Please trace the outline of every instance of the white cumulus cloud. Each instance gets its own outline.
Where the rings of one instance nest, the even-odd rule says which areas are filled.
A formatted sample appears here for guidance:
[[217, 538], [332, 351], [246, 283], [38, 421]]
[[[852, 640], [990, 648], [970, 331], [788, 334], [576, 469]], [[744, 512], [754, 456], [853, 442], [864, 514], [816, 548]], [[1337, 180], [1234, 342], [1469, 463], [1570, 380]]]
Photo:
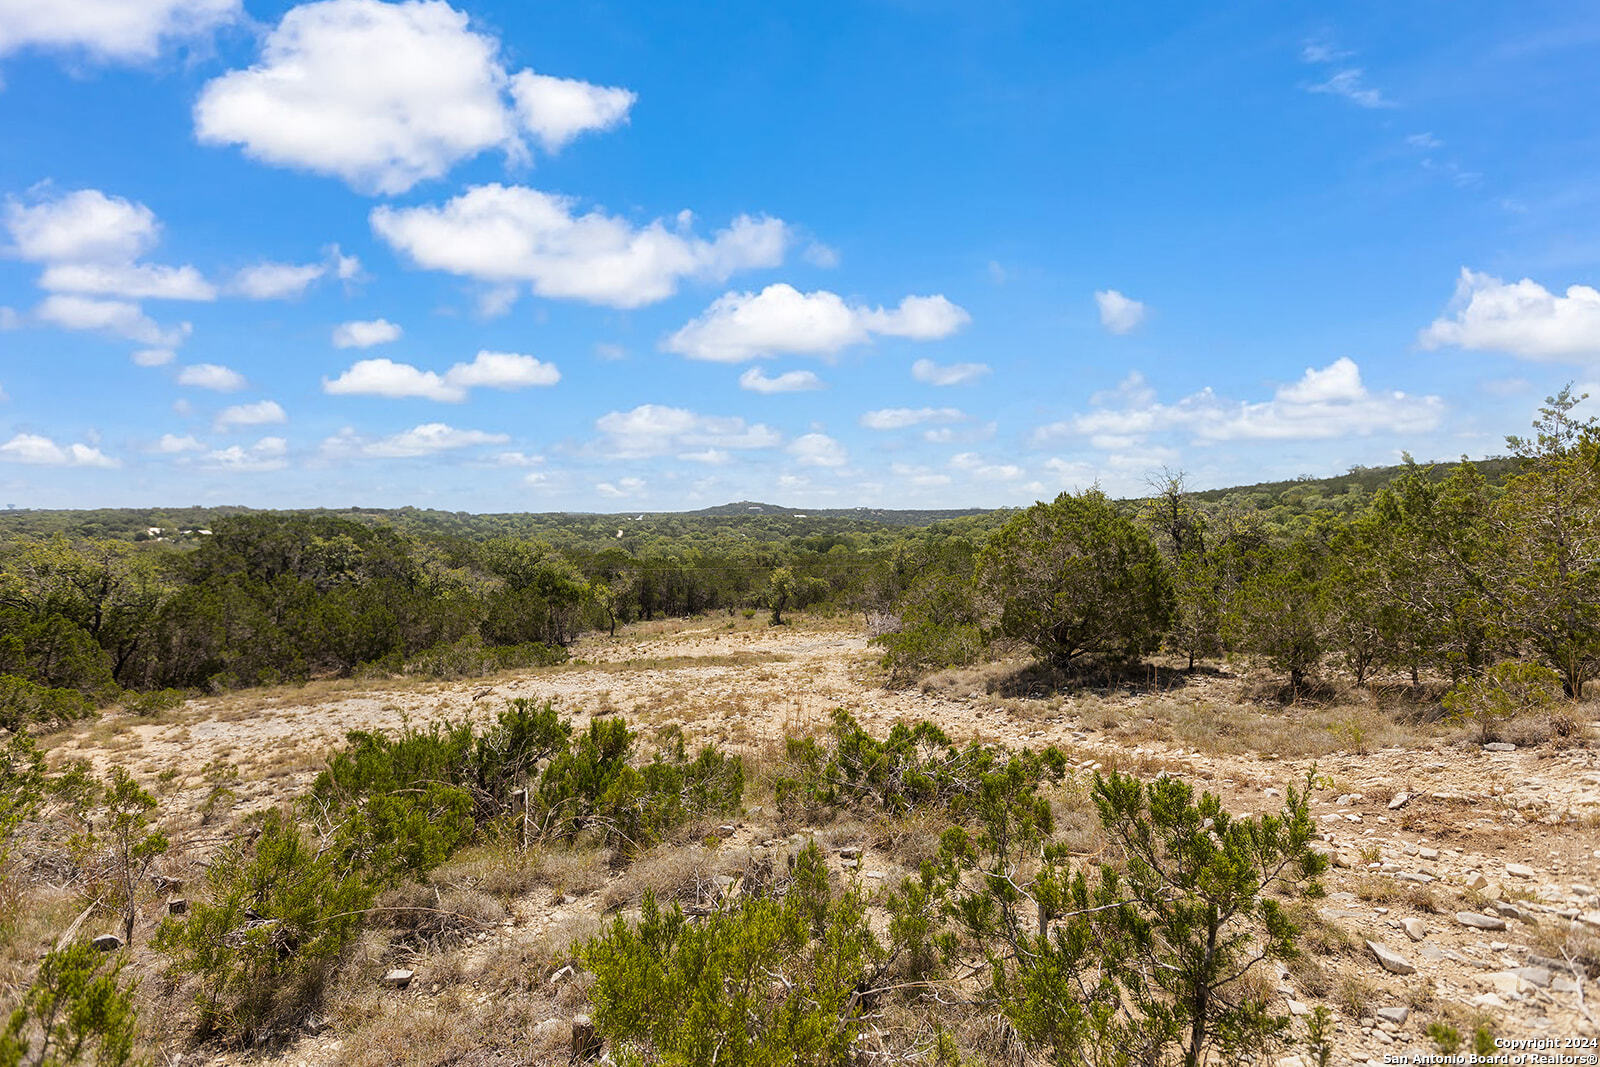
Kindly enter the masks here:
[[441, 0], [324, 0], [291, 8], [264, 39], [258, 63], [246, 69], [231, 71], [206, 84], [194, 108], [197, 137], [205, 144], [239, 144], [247, 155], [267, 163], [336, 176], [363, 193], [396, 194], [449, 171], [456, 163], [490, 149], [500, 149], [513, 159], [526, 157], [525, 130], [553, 150], [585, 130], [610, 128], [625, 119], [633, 93], [503, 68], [498, 40], [471, 27], [469, 16]]
[[527, 355], [484, 351], [479, 352], [472, 362], [457, 363], [442, 374], [384, 358], [359, 360], [337, 378], [323, 381], [324, 392], [335, 395], [371, 395], [392, 398], [420, 398], [451, 403], [463, 402], [472, 388], [511, 390], [556, 384], [562, 376], [556, 366]]
[[638, 496], [646, 487], [645, 480], [630, 476], [618, 479], [614, 482], [605, 482], [597, 483], [594, 488], [598, 494], [609, 499], [620, 499]]
[[283, 437], [267, 436], [259, 439], [249, 447], [237, 445], [210, 452], [205, 458], [205, 465], [214, 469], [242, 472], [256, 472], [280, 470], [287, 466], [287, 442]]
[[584, 131], [609, 129], [625, 121], [637, 95], [623, 88], [598, 86], [578, 80], [553, 77], [524, 70], [510, 78], [510, 89], [520, 124], [539, 139], [547, 151], [555, 152]]
[[120, 298], [207, 301], [216, 298], [216, 289], [195, 267], [154, 264], [140, 261], [160, 240], [161, 226], [153, 211], [144, 205], [94, 189], [83, 189], [26, 203], [9, 197], [5, 209], [5, 227], [10, 240], [7, 251], [17, 258], [43, 265], [38, 285], [49, 292]]
[[962, 421], [966, 418], [965, 413], [955, 408], [938, 408], [924, 407], [919, 409], [903, 408], [887, 408], [864, 412], [859, 421], [863, 427], [880, 431], [904, 429], [923, 424], [945, 424]]
[[848, 461], [848, 453], [842, 444], [826, 434], [815, 432], [799, 436], [786, 449], [799, 465], [832, 468], [844, 466]]
[[509, 435], [470, 429], [460, 429], [436, 422], [422, 424], [400, 433], [374, 439], [365, 437], [348, 427], [324, 441], [322, 447], [323, 454], [330, 457], [353, 456], [371, 458], [412, 458], [486, 445], [507, 443]]
[[970, 383], [992, 372], [990, 367], [987, 363], [971, 362], [942, 365], [928, 359], [919, 359], [912, 365], [912, 375], [915, 380], [931, 385], [944, 387]]
[[242, 427], [281, 424], [287, 422], [287, 414], [277, 402], [270, 400], [264, 400], [258, 402], [231, 406], [220, 412], [214, 422], [214, 427], [219, 431], [225, 431]]
[[928, 341], [951, 335], [971, 320], [967, 312], [942, 296], [906, 296], [897, 308], [889, 309], [850, 304], [836, 294], [825, 290], [805, 294], [785, 283], [775, 283], [758, 292], [730, 292], [717, 299], [702, 315], [685, 325], [663, 343], [665, 349], [695, 359], [719, 362], [738, 362], [784, 353], [826, 357], [880, 334]]
[[614, 458], [641, 458], [690, 452], [710, 448], [725, 450], [771, 449], [781, 443], [781, 434], [762, 423], [749, 423], [740, 416], [707, 416], [686, 409], [654, 404], [644, 404], [627, 411], [612, 411], [596, 420], [596, 427], [604, 436], [601, 449]]
[[1345, 356], [1324, 368], [1308, 368], [1298, 381], [1279, 387], [1269, 401], [1228, 401], [1207, 388], [1170, 404], [1159, 403], [1141, 375], [1131, 374], [1115, 394], [1097, 397], [1097, 409], [1037, 429], [1035, 443], [1070, 437], [1086, 437], [1095, 448], [1122, 452], [1144, 443], [1150, 434], [1181, 430], [1200, 443], [1240, 440], [1304, 440], [1431, 431], [1440, 424], [1445, 404], [1438, 396], [1411, 396], [1399, 391], [1373, 392], [1365, 387], [1357, 364]]
[[243, 389], [249, 384], [245, 376], [234, 370], [223, 365], [208, 363], [202, 363], [184, 367], [178, 372], [177, 380], [180, 385], [222, 392], [235, 392]]
[[332, 335], [332, 344], [339, 349], [353, 348], [367, 348], [397, 340], [404, 333], [401, 327], [383, 318], [373, 320], [358, 320], [345, 322], [335, 328]]
[[683, 279], [698, 277], [720, 282], [739, 270], [780, 265], [791, 237], [782, 220], [741, 216], [708, 240], [694, 234], [686, 212], [670, 227], [660, 219], [641, 227], [597, 209], [580, 214], [576, 200], [528, 188], [495, 183], [474, 187], [441, 205], [406, 208], [379, 206], [370, 214], [374, 232], [417, 265], [492, 283], [527, 283], [536, 295], [623, 308], [639, 307], [672, 296]]
[[164, 43], [202, 37], [218, 27], [236, 20], [242, 15], [240, 0], [71, 0], [57, 3], [38, 0], [0, 0], [0, 56], [29, 47], [80, 50], [98, 59], [131, 62], [150, 60], [159, 54]]
[[1101, 325], [1110, 332], [1119, 335], [1131, 332], [1143, 322], [1147, 313], [1146, 305], [1139, 301], [1127, 297], [1116, 289], [1095, 291], [1094, 296], [1098, 308]]
[[154, 348], [172, 348], [181, 344], [191, 331], [187, 323], [174, 327], [163, 327], [144, 314], [138, 303], [98, 299], [72, 294], [51, 294], [35, 309], [34, 315], [38, 320], [67, 329], [96, 331], [122, 337]]
[[1445, 346], [1506, 352], [1524, 359], [1553, 362], [1590, 363], [1600, 360], [1600, 291], [1585, 285], [1570, 285], [1563, 295], [1556, 295], [1527, 277], [1512, 283], [1463, 268], [1449, 309], [1420, 333], [1419, 343], [1428, 350]]
[[825, 383], [813, 372], [806, 370], [791, 371], [768, 377], [760, 367], [751, 367], [741, 374], [738, 380], [742, 389], [766, 395], [818, 390], [825, 388]]
[[82, 443], [58, 444], [50, 438], [35, 434], [19, 433], [0, 446], [0, 461], [39, 466], [113, 468], [121, 466], [120, 461], [107, 456], [96, 447]]
[[302, 264], [263, 262], [245, 268], [236, 273], [230, 288], [233, 292], [253, 300], [291, 299], [303, 295], [307, 288], [327, 272], [328, 266], [320, 263]]
[[192, 435], [179, 435], [171, 433], [166, 433], [151, 447], [150, 451], [160, 454], [171, 455], [205, 451], [206, 446]]

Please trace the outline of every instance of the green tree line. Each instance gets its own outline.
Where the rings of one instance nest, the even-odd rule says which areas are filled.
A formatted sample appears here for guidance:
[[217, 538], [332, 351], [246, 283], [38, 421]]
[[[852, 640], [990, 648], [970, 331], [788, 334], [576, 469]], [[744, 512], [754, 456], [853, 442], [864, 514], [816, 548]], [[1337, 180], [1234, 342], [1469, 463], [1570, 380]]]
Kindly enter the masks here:
[[1509, 459], [1429, 468], [1409, 462], [1380, 481], [1367, 469], [1333, 480], [1197, 495], [1171, 476], [1148, 499], [1114, 502], [1095, 490], [1024, 509], [943, 517], [922, 525], [896, 519], [729, 508], [676, 516], [461, 516], [443, 512], [291, 513], [183, 510], [175, 537], [84, 536], [168, 513], [84, 513], [77, 526], [19, 533], [54, 513], [7, 513], [0, 550], [0, 723], [73, 719], [112, 699], [154, 708], [177, 693], [373, 672], [462, 676], [561, 659], [577, 634], [642, 620], [733, 610], [784, 612], [818, 607], [865, 612], [896, 678], [1022, 646], [1057, 668], [1128, 662], [1162, 648], [1194, 663], [1233, 652], [1257, 656], [1283, 671], [1297, 690], [1320, 670], [1336, 666], [1363, 682], [1375, 671], [1461, 680], [1507, 658], [1545, 665], [1578, 697], [1600, 661], [1600, 618], [1593, 560], [1600, 533], [1596, 430], [1573, 413], [1579, 399], [1566, 390], [1543, 407], [1533, 438], [1512, 440]]
[[955, 536], [900, 546], [881, 578], [885, 661], [894, 673], [906, 677], [931, 667], [969, 662], [996, 647], [1020, 646], [1057, 669], [1127, 664], [1162, 647], [1195, 663], [1232, 652], [1258, 657], [1284, 673], [1295, 691], [1330, 667], [1348, 673], [1360, 685], [1376, 671], [1396, 673], [1420, 688], [1428, 678], [1475, 679], [1500, 662], [1521, 661], [1555, 673], [1568, 696], [1581, 699], [1600, 662], [1600, 431], [1573, 411], [1582, 398], [1565, 389], [1541, 408], [1533, 437], [1508, 439], [1515, 464], [1498, 484], [1465, 460], [1446, 471], [1411, 463], [1356, 506], [1323, 509], [1289, 528], [1268, 524], [1259, 511], [1186, 493], [1180, 476], [1169, 476], [1152, 497], [1131, 508], [1093, 490], [1027, 508], [986, 540]]

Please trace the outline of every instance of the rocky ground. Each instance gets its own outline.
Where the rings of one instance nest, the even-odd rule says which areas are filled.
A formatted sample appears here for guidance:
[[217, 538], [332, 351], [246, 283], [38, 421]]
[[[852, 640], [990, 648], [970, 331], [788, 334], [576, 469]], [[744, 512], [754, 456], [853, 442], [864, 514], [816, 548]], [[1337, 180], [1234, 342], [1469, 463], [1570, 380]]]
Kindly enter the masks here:
[[[620, 711], [639, 724], [681, 724], [692, 736], [741, 749], [758, 772], [784, 735], [818, 729], [842, 706], [877, 733], [898, 720], [932, 719], [955, 738], [1065, 748], [1083, 775], [1106, 766], [1192, 776], [1237, 812], [1276, 808], [1285, 789], [1316, 773], [1313, 808], [1333, 863], [1319, 910], [1332, 951], [1282, 972], [1277, 989], [1288, 1012], [1301, 1016], [1326, 1003], [1338, 1016], [1334, 1063], [1384, 1062], [1385, 1055], [1438, 1051], [1425, 1026], [1454, 1019], [1467, 1036], [1479, 1020], [1508, 1040], [1597, 1038], [1596, 986], [1569, 957], [1593, 959], [1600, 936], [1600, 738], [1589, 707], [1573, 737], [1488, 747], [1460, 727], [1394, 725], [1395, 716], [1364, 692], [1320, 705], [1282, 709], [1245, 700], [1250, 681], [1221, 670], [1182, 678], [1156, 671], [1149, 686], [1065, 696], [1016, 684], [1016, 666], [947, 673], [911, 690], [883, 689], [863, 634], [848, 624], [823, 621], [776, 628], [743, 619], [646, 624], [580, 644], [570, 664], [471, 683], [327, 683], [199, 700], [153, 721], [111, 718], [56, 738], [52, 755], [120, 763], [161, 787], [194, 842], [241, 812], [303, 791], [328, 751], [351, 729], [390, 729], [435, 718], [489, 717], [505, 697], [551, 698], [577, 718]], [[375, 984], [364, 1017], [395, 1013], [452, 1022], [493, 1013], [492, 972], [534, 949], [589, 932], [651, 877], [648, 862], [628, 872], [574, 871], [554, 893], [545, 885], [520, 897], [494, 925], [449, 954], [408, 963], [416, 977], [403, 989]], [[415, 1043], [386, 1062], [521, 1062], [564, 1053], [572, 1012], [582, 1007], [574, 975], [555, 973], [531, 1010], [524, 999], [516, 1055], [468, 1060], [418, 1057]], [[788, 842], [754, 809], [719, 831], [724, 841], [671, 856], [671, 878], [732, 879], [738, 865]], [[275, 1058], [287, 1063], [386, 1063], [368, 1028], [312, 1035]], [[872, 837], [845, 829], [821, 833], [842, 875], [874, 884], [899, 877], [902, 857], [875, 855]]]

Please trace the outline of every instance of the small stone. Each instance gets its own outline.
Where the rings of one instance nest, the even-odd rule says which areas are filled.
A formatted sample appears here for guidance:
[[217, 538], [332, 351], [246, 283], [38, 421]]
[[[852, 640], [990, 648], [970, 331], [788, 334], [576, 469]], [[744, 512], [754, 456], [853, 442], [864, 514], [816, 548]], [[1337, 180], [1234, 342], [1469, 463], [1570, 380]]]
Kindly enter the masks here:
[[1508, 929], [1506, 922], [1502, 919], [1473, 912], [1456, 912], [1455, 917], [1459, 923], [1472, 928], [1487, 931], [1499, 931]]
[[572, 979], [576, 976], [575, 968], [570, 964], [562, 967], [552, 974], [549, 980], [551, 985], [560, 985]]
[[1504, 742], [1492, 742], [1483, 745], [1483, 750], [1491, 752], [1511, 752], [1515, 751], [1517, 746], [1513, 744]]
[[382, 979], [382, 984], [388, 987], [398, 989], [404, 989], [410, 984], [416, 974], [413, 970], [396, 968], [386, 972]]
[[1468, 871], [1464, 878], [1464, 883], [1469, 889], [1480, 890], [1488, 886], [1488, 880], [1480, 872], [1474, 871]]
[[847, 846], [839, 848], [838, 852], [842, 859], [855, 859], [859, 858], [861, 851], [859, 847], [855, 846]]
[[1515, 996], [1522, 992], [1526, 983], [1519, 975], [1512, 971], [1501, 971], [1478, 975], [1476, 979], [1480, 984], [1490, 986], [1496, 994]]
[[1439, 858], [1439, 853], [1437, 849], [1425, 847], [1418, 848], [1418, 856], [1422, 859], [1428, 861], [1437, 861]]
[[1401, 920], [1401, 927], [1411, 941], [1422, 941], [1426, 936], [1427, 931], [1424, 922], [1417, 918], [1408, 918]]
[[1365, 943], [1370, 952], [1376, 957], [1382, 967], [1389, 972], [1403, 975], [1415, 973], [1415, 966], [1398, 953], [1379, 943], [1367, 939]]
[[1550, 988], [1554, 992], [1572, 994], [1579, 992], [1579, 987], [1577, 983], [1568, 978], [1557, 977], [1552, 979]]
[[170, 915], [181, 915], [186, 913], [187, 909], [187, 901], [183, 898], [171, 898], [166, 901], [166, 907]]
[[1537, 877], [1537, 873], [1534, 868], [1523, 864], [1508, 864], [1506, 869], [1508, 874], [1515, 877], [1530, 879]]
[[1292, 999], [1288, 999], [1287, 1004], [1290, 1014], [1294, 1016], [1308, 1016], [1312, 1010], [1302, 1002]]
[[93, 947], [103, 952], [110, 952], [118, 950], [122, 945], [121, 938], [113, 934], [106, 934], [94, 938], [91, 943]]
[[1469, 1004], [1474, 1007], [1504, 1010], [1509, 1006], [1494, 993], [1484, 993], [1470, 999]]
[[1512, 973], [1516, 974], [1521, 979], [1538, 988], [1548, 988], [1552, 983], [1553, 977], [1551, 971], [1544, 967], [1523, 967], [1514, 969]]
[[1409, 1015], [1409, 1008], [1404, 1006], [1377, 1008], [1376, 1015], [1381, 1018], [1397, 1025], [1404, 1025]]
[[1298, 1055], [1292, 1054], [1280, 1058], [1275, 1061], [1275, 1067], [1307, 1067], [1305, 1059]]
[[1388, 810], [1397, 810], [1404, 806], [1412, 799], [1412, 795], [1408, 792], [1399, 792], [1392, 798], [1387, 806]]

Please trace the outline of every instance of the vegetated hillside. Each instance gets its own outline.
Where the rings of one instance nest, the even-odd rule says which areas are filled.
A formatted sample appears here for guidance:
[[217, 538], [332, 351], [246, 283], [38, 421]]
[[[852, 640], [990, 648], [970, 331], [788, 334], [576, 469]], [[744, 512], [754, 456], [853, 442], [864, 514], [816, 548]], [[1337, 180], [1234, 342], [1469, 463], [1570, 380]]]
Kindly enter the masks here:
[[[996, 528], [1014, 509], [797, 508], [757, 501], [739, 501], [687, 512], [551, 513], [474, 513], [415, 508], [325, 508], [270, 511], [266, 514], [331, 517], [388, 526], [417, 537], [480, 540], [496, 537], [536, 538], [558, 548], [630, 548], [670, 541], [703, 546], [722, 541], [782, 541], [788, 538], [883, 533], [954, 522], [969, 531]], [[187, 531], [210, 529], [221, 517], [262, 512], [245, 506], [197, 506], [84, 509], [12, 509], [0, 512], [0, 541], [64, 534], [73, 538], [149, 539], [149, 529], [159, 528], [161, 538], [182, 543], [204, 536]], [[1348, 512], [1408, 468], [1399, 466], [1354, 467], [1344, 474], [1194, 491], [1195, 501], [1261, 512], [1268, 523], [1320, 511]], [[1473, 461], [1490, 485], [1497, 485], [1517, 469], [1518, 459], [1501, 457]], [[1431, 467], [1434, 479], [1446, 477], [1458, 464], [1444, 463]]]

